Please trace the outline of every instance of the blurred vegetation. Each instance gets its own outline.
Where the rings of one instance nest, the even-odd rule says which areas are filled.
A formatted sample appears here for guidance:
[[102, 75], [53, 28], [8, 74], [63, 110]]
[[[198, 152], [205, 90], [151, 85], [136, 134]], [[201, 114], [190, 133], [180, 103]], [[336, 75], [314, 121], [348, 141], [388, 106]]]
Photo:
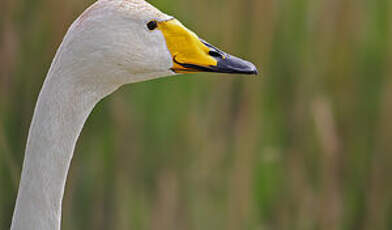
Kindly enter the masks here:
[[[262, 69], [262, 77], [248, 77], [201, 74], [164, 79], [127, 86], [98, 105], [88, 122], [79, 141], [69, 178], [64, 202], [63, 229], [154, 229], [158, 230], [251, 229], [305, 230], [312, 229], [330, 230], [335, 229], [375, 230], [392, 229], [392, 59], [392, 2], [388, 0], [153, 0], [149, 1], [168, 14], [174, 15], [204, 38], [224, 49], [254, 62]], [[36, 99], [52, 58], [68, 26], [93, 0], [72, 0], [64, 1], [42, 0], [0, 0], [0, 229], [9, 229], [24, 152], [26, 138]]]

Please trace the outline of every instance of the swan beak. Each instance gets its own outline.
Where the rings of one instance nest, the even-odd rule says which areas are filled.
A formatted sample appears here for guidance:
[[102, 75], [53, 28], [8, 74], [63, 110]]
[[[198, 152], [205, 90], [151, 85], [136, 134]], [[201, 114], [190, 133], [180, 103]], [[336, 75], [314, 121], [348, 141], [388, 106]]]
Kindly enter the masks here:
[[172, 19], [170, 20], [158, 22], [158, 29], [161, 30], [165, 38], [167, 46], [172, 56], [173, 64], [171, 70], [177, 73], [211, 72], [220, 73], [238, 74], [257, 75], [258, 73], [257, 69], [254, 64], [228, 54], [211, 45], [198, 37], [195, 33], [189, 30], [185, 27], [176, 19]]

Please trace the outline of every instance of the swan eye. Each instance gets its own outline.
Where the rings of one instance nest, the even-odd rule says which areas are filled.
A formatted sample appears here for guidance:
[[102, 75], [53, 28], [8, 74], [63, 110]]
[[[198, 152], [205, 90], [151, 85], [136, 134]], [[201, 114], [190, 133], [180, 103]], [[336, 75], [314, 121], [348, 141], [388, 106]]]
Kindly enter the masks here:
[[155, 30], [158, 26], [158, 24], [156, 20], [153, 20], [148, 23], [147, 24], [148, 29], [152, 31], [153, 30]]

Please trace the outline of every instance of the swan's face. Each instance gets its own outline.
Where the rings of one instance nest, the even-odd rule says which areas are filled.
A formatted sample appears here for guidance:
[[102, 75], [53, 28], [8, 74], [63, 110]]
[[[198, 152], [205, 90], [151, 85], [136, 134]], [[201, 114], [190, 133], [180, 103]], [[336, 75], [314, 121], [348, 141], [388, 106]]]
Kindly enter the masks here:
[[95, 70], [96, 75], [104, 74], [106, 78], [127, 83], [141, 81], [181, 73], [204, 72], [212, 72], [257, 74], [256, 67], [251, 63], [229, 55], [219, 50], [201, 39], [194, 33], [186, 28], [176, 19], [161, 12], [143, 0], [101, 0], [84, 12], [80, 18], [75, 22], [70, 30], [71, 37], [66, 39], [65, 46], [71, 44], [75, 54], [84, 64]]

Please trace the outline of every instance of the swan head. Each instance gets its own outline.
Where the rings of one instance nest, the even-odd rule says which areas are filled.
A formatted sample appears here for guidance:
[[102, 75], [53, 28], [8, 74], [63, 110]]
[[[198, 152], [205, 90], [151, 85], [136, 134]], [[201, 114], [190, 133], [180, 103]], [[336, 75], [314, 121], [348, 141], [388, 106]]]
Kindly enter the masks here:
[[85, 74], [84, 78], [90, 77], [99, 82], [110, 82], [114, 84], [124, 84], [143, 81], [182, 73], [205, 72], [235, 73], [244, 74], [257, 74], [257, 69], [252, 63], [230, 55], [213, 46], [201, 39], [193, 32], [189, 30], [173, 17], [165, 14], [143, 0], [99, 0], [84, 12], [73, 24], [67, 34], [60, 49], [62, 54], [55, 59], [63, 58], [62, 63], [71, 63], [67, 68], [80, 70]]

